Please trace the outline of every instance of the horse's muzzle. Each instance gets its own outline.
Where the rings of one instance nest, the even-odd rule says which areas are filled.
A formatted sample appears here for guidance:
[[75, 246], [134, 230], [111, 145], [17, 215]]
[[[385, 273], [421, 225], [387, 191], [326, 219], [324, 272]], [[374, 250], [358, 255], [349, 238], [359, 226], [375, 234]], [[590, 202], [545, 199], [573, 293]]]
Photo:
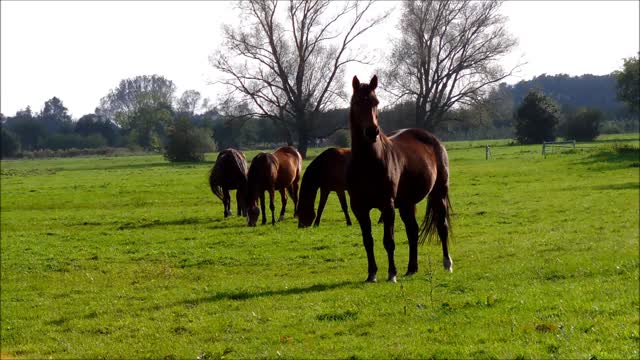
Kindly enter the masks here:
[[374, 125], [374, 126], [367, 127], [364, 131], [364, 135], [366, 139], [373, 143], [374, 142], [375, 142], [380, 132], [380, 130], [378, 126]]

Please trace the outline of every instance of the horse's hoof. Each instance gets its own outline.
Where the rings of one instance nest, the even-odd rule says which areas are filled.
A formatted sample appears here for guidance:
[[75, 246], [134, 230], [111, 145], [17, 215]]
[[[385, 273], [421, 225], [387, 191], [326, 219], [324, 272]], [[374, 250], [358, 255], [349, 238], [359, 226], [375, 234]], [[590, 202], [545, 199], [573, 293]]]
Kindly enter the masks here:
[[372, 283], [378, 282], [377, 281], [376, 276], [374, 275], [369, 275], [367, 279], [366, 278], [365, 282]]
[[278, 221], [284, 221], [285, 220], [285, 216], [283, 215], [280, 216]]
[[393, 283], [397, 283], [397, 280], [396, 275], [389, 275], [388, 279], [386, 280]]
[[405, 274], [404, 276], [407, 277], [409, 277], [417, 273], [417, 271], [410, 271], [408, 270]]
[[450, 257], [443, 259], [443, 266], [445, 270], [445, 271], [452, 272], [453, 272], [453, 262]]

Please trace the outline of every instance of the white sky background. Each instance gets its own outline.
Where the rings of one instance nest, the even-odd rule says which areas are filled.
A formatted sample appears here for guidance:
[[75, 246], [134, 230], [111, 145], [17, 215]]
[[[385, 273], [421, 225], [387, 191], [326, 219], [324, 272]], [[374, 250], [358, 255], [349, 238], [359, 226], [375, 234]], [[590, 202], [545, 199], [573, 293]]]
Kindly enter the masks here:
[[[177, 95], [188, 89], [194, 89], [215, 102], [219, 89], [209, 84], [216, 76], [207, 58], [218, 47], [222, 23], [233, 23], [237, 17], [231, 2], [174, 2], [162, 1], [127, 2], [119, 1], [23, 2], [2, 0], [0, 4], [0, 111], [6, 116], [13, 116], [16, 111], [30, 105], [34, 111], [40, 111], [45, 101], [54, 96], [59, 97], [75, 119], [94, 110], [101, 99], [123, 79], [143, 75], [159, 74], [171, 80], [177, 85]], [[506, 81], [512, 83], [545, 73], [577, 75], [587, 74], [602, 75], [621, 68], [623, 58], [637, 55], [640, 45], [640, 1], [611, 1], [506, 1], [501, 12], [509, 18], [508, 27], [513, 35], [519, 39], [519, 47], [503, 62], [506, 67], [520, 60], [525, 62], [518, 75]], [[384, 52], [385, 40], [394, 33], [397, 15], [362, 37], [362, 46], [371, 53]], [[376, 66], [352, 65], [346, 72], [345, 87], [349, 87], [351, 77], [355, 75], [367, 82]], [[380, 11], [400, 6], [401, 2], [383, 2], [373, 5]]]

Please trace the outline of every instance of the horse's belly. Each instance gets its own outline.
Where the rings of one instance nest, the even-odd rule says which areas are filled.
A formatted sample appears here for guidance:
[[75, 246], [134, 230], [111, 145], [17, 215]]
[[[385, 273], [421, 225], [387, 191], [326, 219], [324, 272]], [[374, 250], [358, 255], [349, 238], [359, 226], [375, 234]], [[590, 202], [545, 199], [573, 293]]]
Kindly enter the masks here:
[[428, 194], [433, 186], [433, 181], [424, 177], [413, 177], [411, 178], [403, 178], [398, 185], [395, 202], [396, 207], [406, 205], [412, 205], [417, 203], [424, 199]]

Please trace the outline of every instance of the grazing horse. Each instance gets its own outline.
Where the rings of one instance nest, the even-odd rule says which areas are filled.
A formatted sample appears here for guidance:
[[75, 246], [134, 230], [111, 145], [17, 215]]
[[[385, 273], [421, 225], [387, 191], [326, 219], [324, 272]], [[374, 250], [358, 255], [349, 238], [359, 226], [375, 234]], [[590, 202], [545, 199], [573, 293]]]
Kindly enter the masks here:
[[297, 216], [298, 189], [302, 168], [302, 158], [299, 152], [294, 148], [290, 146], [277, 148], [273, 153], [260, 153], [254, 157], [251, 163], [248, 174], [248, 196], [247, 198], [248, 210], [247, 222], [249, 226], [255, 226], [260, 212], [258, 208], [258, 198], [260, 201], [260, 205], [262, 213], [262, 225], [266, 224], [265, 203], [264, 191], [269, 191], [270, 208], [272, 217], [272, 224], [275, 225], [274, 209], [275, 209], [273, 198], [276, 190], [281, 193], [282, 206], [279, 219], [283, 221], [285, 212], [287, 200], [287, 196], [285, 190], [287, 190], [292, 198], [294, 205], [294, 216]]
[[[393, 136], [387, 137], [378, 127], [378, 100], [375, 93], [378, 80], [374, 75], [369, 84], [361, 83], [355, 75], [352, 82], [353, 91], [349, 115], [352, 157], [347, 169], [347, 179], [351, 208], [359, 223], [368, 260], [368, 282], [375, 282], [377, 270], [374, 254], [373, 238], [371, 232], [370, 209], [375, 208], [381, 209], [384, 225], [383, 244], [388, 256], [388, 280], [395, 283], [397, 272], [394, 259], [395, 244], [394, 239], [395, 208], [399, 208], [400, 216], [405, 225], [409, 246], [409, 258], [407, 276], [418, 272], [418, 243], [438, 234], [442, 245], [443, 257], [443, 265], [446, 270], [452, 271], [452, 261], [448, 251], [448, 238], [450, 230], [450, 214], [448, 156], [443, 144], [433, 135], [421, 129], [405, 129], [397, 131]], [[416, 205], [427, 195], [428, 203], [425, 217], [420, 227], [415, 219]]]
[[247, 164], [244, 154], [240, 151], [231, 148], [223, 150], [219, 153], [214, 165], [210, 171], [209, 178], [209, 182], [212, 193], [222, 200], [224, 207], [224, 216], [225, 218], [231, 215], [231, 198], [228, 190], [236, 189], [237, 211], [237, 216], [246, 216], [246, 207], [245, 202], [247, 187]]
[[[302, 179], [300, 190], [298, 209], [299, 228], [308, 227], [314, 222], [314, 226], [318, 226], [330, 191], [335, 191], [339, 199], [342, 210], [345, 215], [347, 225], [352, 225], [347, 204], [345, 195], [346, 187], [346, 167], [351, 157], [351, 150], [347, 148], [329, 148], [316, 157], [308, 166]], [[320, 199], [317, 216], [314, 210], [315, 200], [318, 189], [320, 189]]]

